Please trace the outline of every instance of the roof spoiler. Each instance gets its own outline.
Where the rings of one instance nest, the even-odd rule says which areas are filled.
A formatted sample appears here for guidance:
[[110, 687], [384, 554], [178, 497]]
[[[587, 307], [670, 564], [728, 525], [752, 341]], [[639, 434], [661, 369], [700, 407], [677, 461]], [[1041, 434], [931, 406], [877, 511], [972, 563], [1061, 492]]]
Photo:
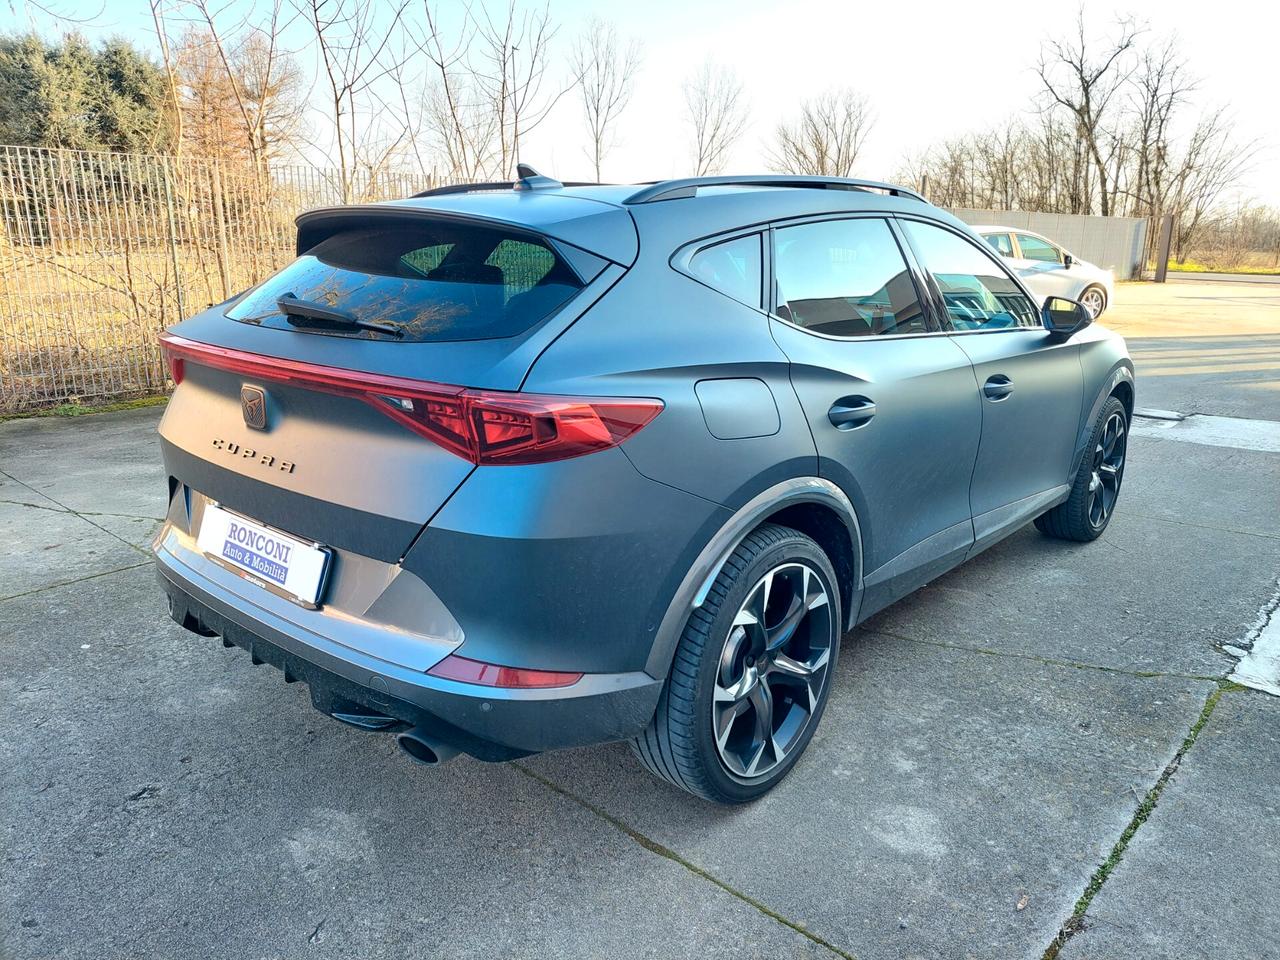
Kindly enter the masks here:
[[512, 181], [478, 182], [445, 185], [413, 194], [412, 199], [488, 190], [504, 190], [511, 189], [519, 191], [548, 190], [560, 189], [566, 187], [593, 186], [600, 185], [592, 182], [561, 182], [538, 172], [533, 166], [518, 162], [517, 167], [518, 180]]

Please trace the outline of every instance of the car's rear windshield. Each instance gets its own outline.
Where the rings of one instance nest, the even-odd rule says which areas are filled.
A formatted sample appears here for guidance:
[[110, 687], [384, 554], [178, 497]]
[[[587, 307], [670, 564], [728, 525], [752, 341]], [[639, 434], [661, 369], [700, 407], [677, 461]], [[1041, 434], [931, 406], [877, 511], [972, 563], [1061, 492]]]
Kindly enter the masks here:
[[[458, 222], [427, 220], [420, 222], [345, 230], [330, 236], [235, 302], [225, 314], [235, 320], [268, 326], [377, 338], [389, 331], [406, 341], [442, 341], [508, 338], [523, 333], [572, 298], [585, 284], [549, 244], [532, 235]], [[295, 315], [292, 325], [276, 303], [281, 296], [309, 302], [383, 329], [315, 323]]]

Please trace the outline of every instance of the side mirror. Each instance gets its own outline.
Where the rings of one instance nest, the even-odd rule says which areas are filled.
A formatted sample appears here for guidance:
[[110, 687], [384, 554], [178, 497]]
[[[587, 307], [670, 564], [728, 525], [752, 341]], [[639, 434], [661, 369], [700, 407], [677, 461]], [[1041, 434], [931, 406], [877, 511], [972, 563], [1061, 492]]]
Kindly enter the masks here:
[[1088, 310], [1080, 303], [1060, 297], [1048, 297], [1042, 309], [1042, 323], [1054, 339], [1060, 341], [1068, 339], [1073, 335], [1091, 324], [1093, 319]]
[[1069, 253], [1064, 251], [1063, 260], [1065, 270], [1066, 269], [1070, 269], [1074, 261], [1073, 256]]

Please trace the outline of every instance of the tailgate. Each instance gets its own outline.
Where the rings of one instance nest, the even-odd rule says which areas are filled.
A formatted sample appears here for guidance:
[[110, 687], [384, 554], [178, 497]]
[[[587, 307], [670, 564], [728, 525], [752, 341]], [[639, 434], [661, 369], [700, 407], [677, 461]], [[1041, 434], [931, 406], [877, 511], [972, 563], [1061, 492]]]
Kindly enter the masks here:
[[[402, 422], [421, 414], [431, 398], [410, 400], [393, 388], [437, 384], [445, 392], [466, 387], [517, 392], [537, 355], [623, 273], [622, 268], [580, 250], [575, 253], [525, 227], [506, 227], [400, 212], [393, 216], [333, 219], [331, 229], [293, 263], [239, 297], [186, 321], [167, 334], [176, 388], [159, 430], [169, 476], [228, 509], [294, 536], [394, 563], [403, 556], [420, 530], [473, 470], [472, 461]], [[190, 348], [183, 359], [173, 352], [174, 334]]]
[[[296, 536], [393, 563], [400, 559], [418, 532], [474, 468], [471, 463], [417, 435], [358, 399], [321, 393], [189, 363], [160, 426], [165, 465], [169, 475], [220, 504]], [[268, 430], [247, 427], [242, 392], [247, 387], [255, 404], [260, 390]]]

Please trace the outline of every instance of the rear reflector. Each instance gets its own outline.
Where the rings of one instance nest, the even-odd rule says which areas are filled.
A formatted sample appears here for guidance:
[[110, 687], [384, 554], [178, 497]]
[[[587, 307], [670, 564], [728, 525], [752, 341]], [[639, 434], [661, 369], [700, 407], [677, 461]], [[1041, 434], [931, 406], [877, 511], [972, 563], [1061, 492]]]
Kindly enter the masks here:
[[581, 679], [582, 673], [537, 670], [494, 665], [454, 655], [449, 655], [426, 672], [431, 676], [492, 687], [515, 688], [545, 688], [569, 686]]
[[183, 381], [187, 361], [256, 378], [359, 399], [458, 456], [480, 465], [518, 465], [568, 459], [618, 445], [652, 421], [664, 407], [662, 401], [649, 398], [581, 398], [483, 390], [344, 369], [267, 356], [197, 342], [164, 332], [159, 339], [175, 385]]

